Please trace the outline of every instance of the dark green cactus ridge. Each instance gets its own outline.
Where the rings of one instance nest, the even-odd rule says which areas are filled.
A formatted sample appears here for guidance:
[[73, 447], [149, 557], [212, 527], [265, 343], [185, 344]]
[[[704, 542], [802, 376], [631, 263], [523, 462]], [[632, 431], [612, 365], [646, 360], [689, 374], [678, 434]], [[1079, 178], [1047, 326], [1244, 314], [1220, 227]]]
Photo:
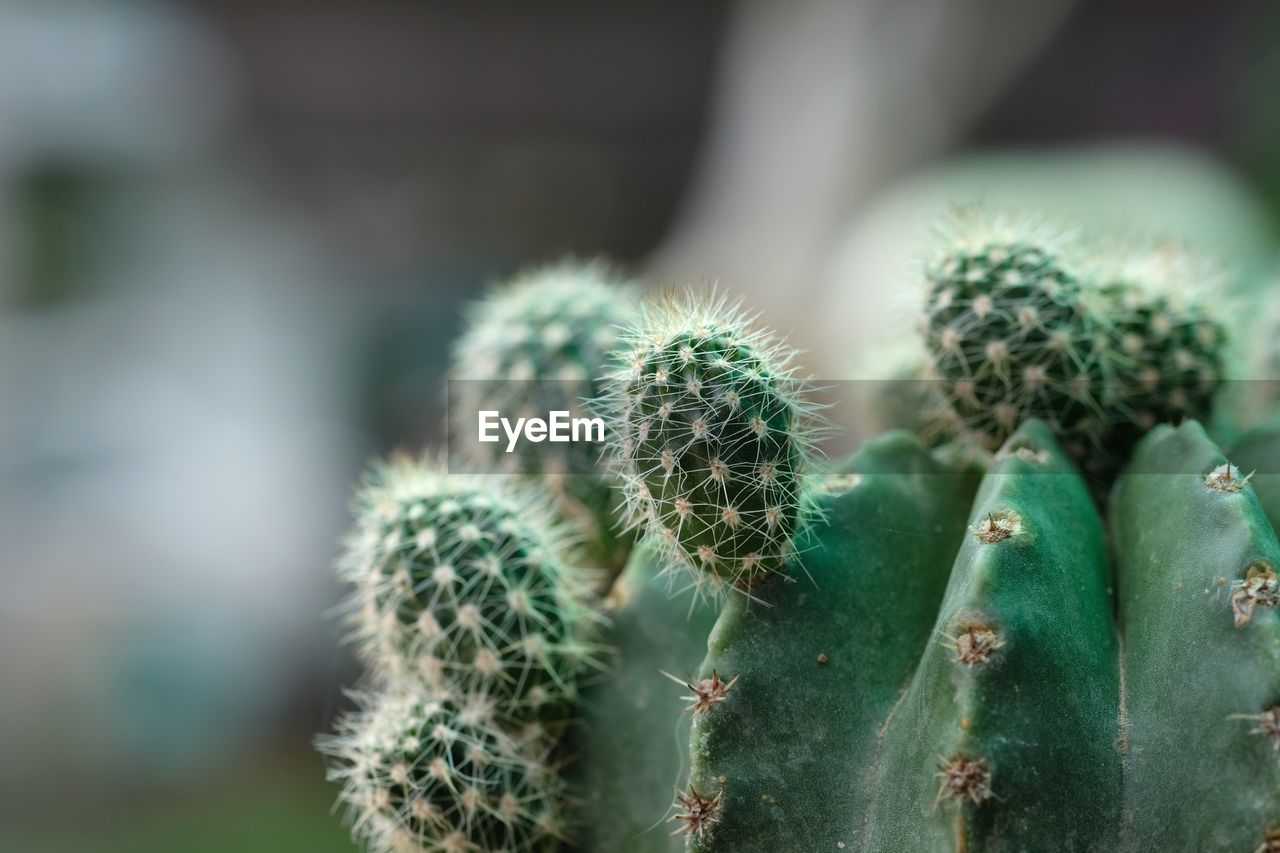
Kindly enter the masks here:
[[865, 840], [865, 850], [1105, 850], [1118, 822], [1121, 778], [1115, 744], [1119, 703], [1116, 651], [1102, 526], [1087, 488], [1044, 424], [1032, 420], [1015, 433], [984, 480], [928, 645], [908, 690], [884, 733]]
[[543, 764], [538, 753], [505, 735], [493, 722], [491, 709], [483, 704], [459, 705], [414, 694], [391, 693], [363, 700], [361, 709], [340, 719], [337, 734], [321, 739], [319, 748], [331, 758], [329, 778], [342, 784], [341, 799], [356, 838], [373, 851], [438, 851], [442, 853], [555, 851], [565, 831], [561, 797], [555, 777]]
[[631, 349], [612, 405], [618, 433], [615, 450], [626, 480], [631, 522], [659, 536], [673, 560], [689, 563], [713, 579], [743, 587], [783, 565], [804, 522], [803, 480], [809, 467], [812, 409], [805, 404], [789, 364], [792, 352], [751, 330], [741, 314], [721, 301], [691, 302], [648, 311], [630, 337]]
[[583, 684], [578, 723], [568, 730], [565, 752], [572, 759], [565, 769], [582, 819], [574, 821], [573, 840], [585, 850], [637, 853], [672, 853], [685, 849], [683, 840], [670, 834], [670, 827], [661, 819], [676, 788], [683, 788], [688, 771], [687, 748], [691, 715], [678, 698], [689, 691], [666, 676], [695, 673], [706, 652], [707, 637], [716, 620], [716, 610], [687, 589], [673, 595], [659, 551], [650, 543], [634, 550], [624, 573], [616, 580], [605, 609], [609, 621], [602, 633], [602, 643], [613, 650], [606, 675]]
[[633, 311], [634, 288], [605, 262], [566, 260], [522, 273], [470, 308], [467, 327], [453, 349], [451, 375], [451, 426], [456, 446], [465, 451], [466, 461], [474, 470], [517, 472], [541, 480], [556, 498], [558, 509], [582, 530], [593, 565], [620, 570], [632, 541], [617, 525], [622, 510], [615, 483], [599, 465], [599, 446], [588, 442], [524, 443], [508, 454], [501, 443], [481, 443], [474, 440], [478, 410], [497, 410], [507, 417], [546, 417], [550, 411], [581, 412], [582, 402], [601, 396], [603, 377], [614, 366], [611, 354]]
[[955, 247], [927, 269], [925, 336], [930, 359], [930, 373], [937, 381], [956, 429], [987, 449], [997, 449], [1026, 419], [1040, 418], [1085, 447], [1097, 447], [1109, 373], [1102, 330], [1083, 306], [1080, 284], [1052, 253], [1035, 245], [1014, 240], [984, 244], [977, 248]]
[[691, 784], [676, 807], [691, 850], [732, 853], [856, 849], [870, 797], [869, 787], [881, 731], [925, 646], [952, 559], [962, 537], [976, 475], [956, 472], [937, 461], [909, 434], [899, 431], [869, 442], [842, 467], [818, 501], [824, 516], [805, 533], [791, 572], [796, 582], [762, 585], [757, 600], [731, 596], [709, 640], [700, 678], [718, 677], [727, 685], [722, 700], [693, 711]]
[[1120, 850], [1265, 850], [1267, 829], [1280, 823], [1280, 757], [1274, 735], [1275, 707], [1280, 700], [1280, 617], [1276, 605], [1275, 568], [1280, 565], [1280, 546], [1243, 474], [1222, 455], [1195, 422], [1176, 428], [1158, 427], [1145, 438], [1115, 488], [1111, 524], [1116, 557], [1119, 613], [1123, 629], [1124, 709], [1121, 734], [1126, 796]]
[[567, 543], [554, 524], [538, 511], [538, 497], [505, 487], [497, 478], [449, 476], [440, 465], [401, 458], [374, 467], [357, 499], [358, 529], [349, 542], [340, 567], [354, 589], [351, 607], [353, 633], [361, 652], [376, 675], [394, 683], [414, 678], [430, 688], [489, 695], [511, 716], [554, 713], [560, 701], [573, 699], [576, 672], [593, 659], [593, 649], [584, 639], [593, 619], [577, 575], [563, 563]]

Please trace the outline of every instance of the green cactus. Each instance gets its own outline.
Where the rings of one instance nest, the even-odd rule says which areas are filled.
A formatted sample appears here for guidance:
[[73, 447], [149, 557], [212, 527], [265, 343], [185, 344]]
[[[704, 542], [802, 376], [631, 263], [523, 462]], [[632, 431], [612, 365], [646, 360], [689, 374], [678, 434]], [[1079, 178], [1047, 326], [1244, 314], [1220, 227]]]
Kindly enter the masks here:
[[594, 660], [588, 632], [595, 618], [579, 575], [564, 562], [568, 546], [563, 529], [539, 509], [545, 503], [537, 494], [510, 487], [500, 478], [447, 474], [442, 462], [399, 457], [374, 465], [355, 501], [358, 523], [340, 563], [340, 574], [354, 589], [348, 604], [353, 638], [375, 677], [393, 684], [415, 679], [431, 689], [491, 696], [504, 715], [553, 717], [575, 696], [577, 671]]
[[1158, 423], [1176, 424], [1188, 419], [1207, 420], [1225, 374], [1226, 330], [1207, 304], [1220, 289], [1215, 282], [1222, 276], [1207, 262], [1171, 244], [1162, 244], [1140, 251], [1132, 250], [1112, 263], [1113, 268], [1102, 273], [1095, 307], [1106, 319], [1115, 372], [1111, 413], [1104, 433], [1105, 461], [1091, 468], [1111, 477], [1122, 467], [1139, 439]]
[[567, 734], [565, 752], [571, 761], [565, 772], [580, 802], [573, 840], [586, 850], [668, 853], [685, 848], [682, 839], [671, 835], [664, 817], [674, 789], [683, 789], [688, 772], [687, 747], [691, 715], [685, 702], [696, 702], [697, 683], [683, 686], [675, 681], [696, 672], [706, 652], [707, 639], [718, 611], [687, 588], [673, 594], [670, 575], [665, 575], [659, 549], [650, 544], [636, 548], [625, 572], [618, 578], [604, 607], [608, 620], [601, 642], [614, 651], [605, 676], [583, 685], [578, 722]]
[[924, 329], [930, 371], [946, 404], [951, 427], [987, 449], [996, 450], [1027, 418], [1043, 419], [1079, 446], [1078, 455], [1101, 445], [1102, 420], [1111, 370], [1104, 331], [1086, 307], [1080, 282], [1066, 264], [1057, 239], [1003, 217], [986, 218], [968, 211], [952, 226], [953, 236], [926, 269], [927, 287]]
[[570, 259], [522, 273], [471, 307], [466, 328], [453, 349], [450, 389], [450, 414], [453, 443], [473, 470], [519, 473], [540, 480], [554, 496], [560, 513], [575, 524], [584, 536], [590, 563], [616, 574], [625, 562], [632, 538], [616, 524], [622, 508], [619, 494], [607, 472], [600, 469], [598, 446], [589, 443], [523, 444], [508, 454], [504, 443], [482, 443], [476, 440], [478, 411], [491, 409], [513, 417], [545, 417], [552, 411], [580, 412], [583, 401], [600, 397], [602, 377], [614, 366], [610, 355], [633, 308], [634, 288], [602, 260], [583, 262]]
[[925, 645], [950, 564], [962, 534], [976, 478], [938, 463], [913, 437], [899, 431], [868, 443], [819, 489], [818, 506], [827, 520], [812, 525], [795, 560], [794, 583], [781, 578], [752, 591], [757, 600], [732, 596], [712, 635], [700, 679], [722, 678], [725, 696], [697, 710], [691, 739], [692, 781], [683, 798], [702, 807], [679, 811], [692, 850], [754, 851], [852, 849], [868, 807], [867, 786], [881, 728]]
[[1120, 800], [1120, 766], [1113, 746], [1119, 710], [1119, 684], [1102, 526], [1088, 491], [1044, 424], [1028, 422], [1011, 438], [980, 488], [945, 596], [910, 686], [884, 731], [863, 842], [865, 849], [996, 850], [1104, 850], [1116, 827]]
[[372, 851], [437, 851], [455, 853], [477, 850], [498, 851], [553, 851], [565, 836], [564, 799], [556, 777], [531, 747], [509, 737], [494, 723], [491, 705], [474, 701], [457, 705], [410, 692], [384, 694], [365, 699], [360, 710], [341, 719], [336, 735], [320, 739], [319, 749], [331, 758], [329, 778], [342, 784], [341, 800], [356, 838]]
[[1249, 480], [1255, 491], [1262, 507], [1274, 528], [1280, 531], [1280, 415], [1259, 426], [1242, 436], [1232, 447], [1230, 457]]
[[1119, 617], [1123, 632], [1124, 712], [1119, 729], [1124, 776], [1124, 816], [1116, 849], [1251, 850], [1280, 819], [1280, 632], [1279, 543], [1245, 477], [1213, 446], [1197, 423], [1157, 428], [1143, 442], [1116, 488], [1111, 521], [1116, 558]]
[[[617, 372], [594, 391], [607, 420], [618, 486], [632, 529], [647, 536], [603, 600], [591, 600], [569, 550], [567, 527], [549, 519], [550, 500], [497, 479], [446, 474], [439, 463], [379, 465], [356, 503], [361, 519], [341, 565], [354, 586], [352, 630], [379, 693], [324, 742], [360, 839], [374, 851], [582, 850], [591, 853], [883, 851], [1146, 853], [1153, 851], [1280, 853], [1280, 552], [1275, 532], [1280, 454], [1275, 420], [1247, 435], [1224, 457], [1196, 420], [1213, 414], [1213, 389], [1231, 368], [1226, 329], [1205, 307], [1128, 274], [1092, 275], [1078, 248], [997, 222], [953, 241], [930, 273], [925, 338], [958, 442], [931, 451], [902, 430], [872, 440], [841, 465], [820, 466], [813, 444], [821, 426], [790, 352], [720, 298], [667, 299], [636, 314], [620, 343]], [[438, 786], [443, 731], [487, 757], [460, 785]], [[723, 612], [700, 606], [708, 585], [723, 593]], [[467, 750], [450, 750], [444, 766], [462, 768]], [[553, 324], [564, 305], [535, 320]]]
[[670, 560], [696, 566], [696, 577], [745, 589], [786, 562], [804, 519], [803, 484], [811, 465], [809, 444], [814, 434], [814, 409], [802, 399], [803, 383], [794, 377], [793, 351], [751, 327], [749, 318], [722, 299], [690, 297], [684, 300], [669, 299], [647, 311], [627, 337], [628, 349], [607, 409], [615, 426], [615, 449], [625, 483], [630, 525], [649, 525], [665, 545]]

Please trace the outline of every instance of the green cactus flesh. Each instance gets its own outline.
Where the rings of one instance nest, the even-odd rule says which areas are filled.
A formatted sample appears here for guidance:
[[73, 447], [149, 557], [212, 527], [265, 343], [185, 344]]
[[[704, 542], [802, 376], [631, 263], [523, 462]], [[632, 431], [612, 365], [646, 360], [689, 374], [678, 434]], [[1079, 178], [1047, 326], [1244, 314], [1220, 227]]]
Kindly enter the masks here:
[[984, 851], [1104, 850], [1119, 809], [1120, 769], [1115, 750], [1118, 691], [1117, 664], [1102, 526], [1087, 488], [1043, 424], [1032, 421], [1012, 436], [983, 482], [943, 602], [913, 681], [885, 727], [862, 850]]
[[578, 722], [569, 732], [567, 772], [583, 817], [574, 828], [575, 840], [586, 850], [626, 853], [671, 853], [685, 848], [663, 819], [675, 788], [683, 788], [688, 769], [686, 756], [690, 715], [679, 698], [685, 691], [663, 673], [687, 678], [705, 657], [707, 637], [715, 620], [715, 609], [688, 589], [673, 595], [670, 575], [664, 576], [657, 549], [642, 545], [633, 552], [627, 568], [615, 583], [605, 610], [610, 622], [601, 641], [611, 652], [607, 676], [583, 687]]
[[1276, 568], [1280, 565], [1280, 548], [1251, 488], [1193, 421], [1178, 428], [1159, 427], [1145, 439], [1114, 490], [1112, 523], [1123, 646], [1124, 691], [1121, 738], [1125, 780], [1124, 821], [1119, 850], [1260, 850], [1269, 827], [1280, 823], [1280, 620], [1277, 614]]
[[908, 433], [896, 432], [868, 443], [830, 481], [818, 504], [826, 519], [815, 523], [799, 544], [789, 578], [776, 577], [744, 596], [732, 596], [711, 635], [700, 678], [732, 683], [721, 700], [693, 713], [691, 786], [682, 794], [676, 814], [696, 851], [734, 851], [833, 850], [858, 838], [866, 811], [868, 774], [878, 747], [877, 738], [927, 641], [949, 565], [960, 542], [976, 477], [943, 467]]
[[1280, 530], [1280, 416], [1270, 422], [1251, 430], [1234, 443], [1229, 457], [1252, 485], [1262, 507], [1274, 529]]

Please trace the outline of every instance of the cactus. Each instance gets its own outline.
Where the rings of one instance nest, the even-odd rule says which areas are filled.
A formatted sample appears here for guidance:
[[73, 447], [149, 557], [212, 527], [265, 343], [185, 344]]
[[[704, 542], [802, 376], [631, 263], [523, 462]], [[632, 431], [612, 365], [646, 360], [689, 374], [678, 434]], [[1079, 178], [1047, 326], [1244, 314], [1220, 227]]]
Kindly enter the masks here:
[[581, 577], [564, 562], [568, 546], [562, 527], [539, 511], [539, 496], [504, 485], [499, 478], [447, 474], [441, 462], [399, 457], [374, 465], [356, 499], [357, 529], [349, 539], [339, 570], [354, 590], [348, 604], [353, 638], [376, 678], [397, 684], [417, 679], [430, 689], [483, 694], [494, 699], [504, 715], [554, 717], [576, 693], [576, 672], [593, 660], [588, 635], [595, 613], [587, 604]]
[[[928, 271], [927, 344], [956, 442], [932, 450], [904, 430], [884, 434], [838, 465], [821, 463], [813, 445], [822, 425], [790, 351], [722, 297], [667, 298], [635, 314], [595, 405], [607, 413], [616, 485], [632, 531], [646, 536], [602, 601], [586, 596], [565, 527], [548, 518], [549, 500], [494, 479], [445, 474], [437, 462], [377, 467], [356, 503], [362, 519], [341, 565], [354, 586], [353, 631], [378, 693], [322, 744], [353, 813], [355, 835], [374, 851], [582, 850], [591, 853], [774, 853], [778, 851], [1189, 851], [1280, 852], [1280, 544], [1275, 535], [1276, 421], [1254, 430], [1222, 455], [1197, 421], [1213, 414], [1213, 388], [1228, 369], [1227, 329], [1206, 308], [1130, 273], [1094, 274], [1078, 248], [998, 223], [954, 241]], [[429, 769], [468, 761], [430, 737], [439, 729], [486, 756], [464, 784], [440, 787]]]
[[970, 210], [952, 225], [952, 236], [940, 254], [925, 270], [928, 282], [924, 327], [930, 373], [936, 381], [954, 426], [975, 443], [994, 451], [1028, 418], [1042, 419], [1080, 445], [1080, 453], [1101, 446], [1102, 420], [1111, 367], [1103, 329], [1086, 307], [1080, 282], [1064, 261], [1065, 251], [1036, 229], [999, 216], [985, 221]]
[[522, 273], [471, 307], [466, 328], [454, 347], [450, 383], [450, 414], [453, 443], [472, 470], [520, 473], [541, 481], [554, 496], [561, 515], [575, 524], [584, 536], [591, 564], [617, 573], [625, 562], [632, 538], [617, 527], [621, 499], [609, 476], [599, 465], [599, 447], [589, 443], [526, 444], [507, 454], [502, 443], [482, 443], [476, 440], [478, 411], [495, 410], [511, 416], [546, 417], [549, 411], [579, 411], [583, 401], [598, 398], [621, 327], [629, 318], [634, 297], [633, 288], [602, 260], [583, 262], [570, 259]]
[[329, 778], [342, 784], [341, 798], [356, 836], [372, 850], [401, 852], [427, 850], [456, 853], [475, 850], [510, 851], [552, 851], [565, 835], [562, 797], [555, 777], [529, 748], [508, 736], [492, 721], [492, 709], [480, 700], [458, 705], [412, 693], [385, 693], [365, 700], [362, 709], [341, 719], [337, 734], [320, 740], [320, 749], [332, 758]]
[[745, 589], [787, 561], [804, 518], [803, 485], [811, 467], [810, 448], [815, 426], [814, 409], [802, 400], [803, 383], [793, 375], [793, 351], [751, 327], [750, 319], [723, 299], [691, 297], [685, 300], [670, 299], [649, 310], [627, 338], [628, 348], [607, 408], [616, 427], [615, 449], [624, 481], [630, 526], [652, 525], [673, 561], [698, 566], [696, 577]]

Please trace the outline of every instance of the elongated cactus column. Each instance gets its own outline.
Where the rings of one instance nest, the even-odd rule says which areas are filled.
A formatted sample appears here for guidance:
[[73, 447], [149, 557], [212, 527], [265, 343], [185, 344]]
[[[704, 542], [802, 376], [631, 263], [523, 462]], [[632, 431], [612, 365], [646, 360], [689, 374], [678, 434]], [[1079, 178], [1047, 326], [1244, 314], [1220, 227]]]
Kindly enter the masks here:
[[1044, 424], [1032, 420], [1010, 438], [982, 484], [931, 637], [908, 690], [884, 729], [864, 849], [960, 851], [1105, 850], [1118, 822], [1122, 774], [1115, 747], [1119, 712], [1119, 678], [1102, 525], [1085, 485]]

